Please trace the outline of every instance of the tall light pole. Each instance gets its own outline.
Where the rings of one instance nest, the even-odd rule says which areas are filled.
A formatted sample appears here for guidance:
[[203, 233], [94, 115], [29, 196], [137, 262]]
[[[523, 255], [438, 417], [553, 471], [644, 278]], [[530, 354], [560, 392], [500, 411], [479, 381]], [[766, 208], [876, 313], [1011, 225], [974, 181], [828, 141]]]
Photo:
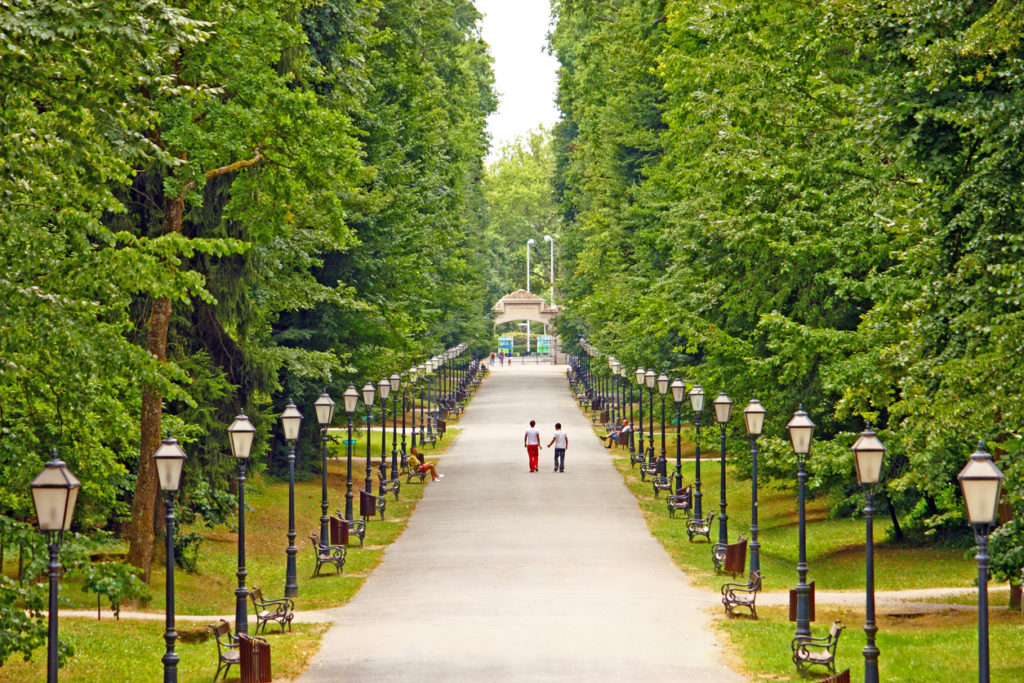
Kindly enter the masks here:
[[64, 532], [68, 530], [72, 519], [80, 486], [80, 482], [57, 456], [57, 450], [53, 448], [52, 457], [43, 470], [30, 484], [39, 530], [45, 535], [49, 553], [48, 577], [49, 581], [47, 673], [47, 683], [56, 683], [58, 670], [58, 582], [61, 571], [59, 560], [59, 551]]
[[381, 419], [382, 431], [380, 473], [380, 487], [379, 494], [384, 496], [384, 484], [387, 477], [386, 444], [386, 413], [387, 399], [390, 394], [391, 384], [389, 378], [383, 376], [378, 383], [378, 392], [382, 401], [382, 415]]
[[[425, 402], [424, 400], [426, 393], [425, 387], [421, 386], [420, 391], [420, 429], [419, 434], [421, 447], [425, 444], [424, 435], [425, 437], [425, 419], [424, 414]], [[429, 361], [418, 366], [419, 377], [423, 380], [427, 380]], [[415, 419], [415, 412], [413, 418]], [[415, 443], [412, 445], [415, 447]]]
[[755, 395], [744, 410], [744, 420], [747, 433], [751, 443], [752, 467], [752, 487], [750, 541], [751, 557], [750, 566], [751, 572], [760, 572], [758, 535], [759, 531], [758, 522], [757, 471], [757, 458], [758, 452], [757, 439], [762, 433], [766, 410]]
[[554, 241], [553, 237], [549, 235], [545, 235], [544, 240], [549, 243], [550, 247], [550, 304], [551, 308], [554, 308], [554, 292], [553, 288], [554, 278], [554, 256], [553, 251], [554, 245]]
[[[532, 247], [535, 243], [535, 239], [531, 238], [527, 242], [527, 293], [531, 291], [530, 281], [531, 275], [530, 259]], [[529, 319], [526, 322], [527, 327], [526, 346], [526, 355], [530, 355], [530, 335], [531, 331]]]
[[879, 683], [878, 659], [879, 651], [875, 643], [877, 628], [875, 619], [874, 570], [873, 547], [873, 487], [879, 482], [884, 455], [886, 449], [868, 423], [866, 428], [851, 447], [858, 481], [865, 489], [866, 549], [866, 613], [864, 630], [866, 635], [866, 645], [863, 649], [865, 664], [864, 683]]
[[798, 537], [799, 553], [797, 569], [798, 573], [798, 583], [796, 587], [797, 607], [797, 625], [795, 634], [797, 638], [810, 636], [809, 592], [810, 588], [806, 581], [808, 569], [806, 555], [805, 490], [808, 477], [805, 467], [806, 458], [809, 453], [815, 425], [801, 406], [788, 423], [787, 428], [798, 463], [798, 482], [799, 486], [798, 507]]
[[372, 415], [371, 410], [375, 400], [376, 392], [376, 388], [372, 381], [367, 381], [361, 391], [366, 411], [366, 452], [365, 469], [364, 490], [369, 494], [372, 490], [372, 481], [371, 472], [372, 468], [371, 459], [371, 443]]
[[728, 537], [726, 506], [727, 506], [726, 491], [726, 427], [730, 419], [733, 402], [724, 391], [719, 393], [712, 403], [715, 411], [716, 419], [720, 427], [720, 499], [719, 522], [719, 537], [718, 542], [712, 551], [716, 567], [720, 567], [724, 564]]
[[[391, 479], [393, 481], [398, 479], [398, 461], [397, 457], [398, 447], [397, 422], [397, 403], [398, 393], [402, 383], [400, 374], [396, 371], [391, 374], [389, 381], [392, 394], [393, 409], [392, 420], [392, 434], [393, 432]], [[404, 454], [404, 413], [405, 403], [403, 394], [403, 444], [402, 449]]]
[[994, 463], [990, 454], [985, 451], [983, 442], [979, 442], [977, 450], [971, 454], [969, 462], [958, 475], [970, 523], [974, 526], [977, 548], [976, 560], [978, 568], [979, 672], [979, 683], [989, 683], [989, 639], [987, 586], [989, 565], [988, 536], [995, 526], [1001, 487], [1004, 475]]
[[[343, 401], [347, 419], [347, 472], [345, 512], [345, 519], [350, 522], [353, 520], [353, 490], [352, 467], [352, 416], [358, 405], [359, 393], [351, 383], [343, 394]], [[330, 537], [321, 535], [321, 545], [328, 545]]]
[[702, 510], [702, 487], [700, 466], [701, 462], [700, 443], [700, 428], [701, 424], [700, 420], [705, 398], [704, 393], [699, 383], [693, 387], [689, 393], [691, 408], [694, 414], [695, 424], [695, 462], [694, 501], [695, 517], [699, 519], [703, 519]]
[[164, 667], [164, 683], [177, 683], [177, 666], [179, 658], [174, 648], [177, 635], [175, 623], [174, 582], [174, 505], [176, 495], [180, 487], [183, 465], [187, 457], [174, 438], [169, 437], [164, 439], [154, 454], [160, 489], [165, 495], [165, 555], [166, 559], [165, 612], [166, 618], [164, 635], [166, 650], [162, 660]]
[[236, 634], [248, 634], [247, 613], [247, 603], [248, 591], [246, 585], [247, 572], [245, 562], [245, 493], [246, 469], [256, 429], [242, 411], [228, 428], [229, 438], [232, 454], [238, 464], [238, 568], [236, 573], [238, 585], [235, 591], [236, 599]]
[[644, 381], [648, 389], [649, 399], [649, 439], [647, 455], [647, 462], [648, 466], [653, 466], [655, 461], [654, 454], [654, 420], [653, 399], [657, 376], [653, 369], [649, 368], [645, 374]]
[[643, 408], [644, 404], [643, 399], [643, 389], [646, 377], [646, 371], [643, 367], [638, 367], [635, 372], [635, 376], [636, 382], [639, 386], [638, 418], [639, 426], [639, 438], [638, 451], [642, 460], [645, 454], [644, 447], [644, 421], [643, 417], [644, 415]]
[[298, 593], [296, 561], [297, 549], [294, 542], [296, 537], [295, 524], [294, 496], [296, 449], [296, 443], [300, 431], [302, 416], [293, 402], [290, 399], [288, 404], [280, 417], [285, 438], [289, 443], [288, 469], [289, 473], [289, 525], [287, 535], [289, 542], [286, 552], [286, 574], [285, 597], [297, 597]]
[[665, 422], [665, 400], [670, 381], [666, 373], [662, 372], [656, 379], [658, 390], [661, 396], [661, 445], [660, 454], [658, 459], [657, 476], [662, 477], [667, 477], [666, 445]]
[[320, 539], [329, 539], [329, 524], [327, 482], [327, 464], [326, 459], [328, 435], [328, 429], [333, 419], [335, 408], [335, 403], [327, 393], [326, 388], [314, 403], [317, 419], [321, 429], [322, 463], [322, 491], [320, 527]]
[[673, 399], [676, 404], [676, 456], [675, 485], [673, 491], [677, 493], [682, 489], [681, 462], [681, 407], [682, 403], [685, 398], [686, 388], [684, 383], [677, 376], [671, 384]]

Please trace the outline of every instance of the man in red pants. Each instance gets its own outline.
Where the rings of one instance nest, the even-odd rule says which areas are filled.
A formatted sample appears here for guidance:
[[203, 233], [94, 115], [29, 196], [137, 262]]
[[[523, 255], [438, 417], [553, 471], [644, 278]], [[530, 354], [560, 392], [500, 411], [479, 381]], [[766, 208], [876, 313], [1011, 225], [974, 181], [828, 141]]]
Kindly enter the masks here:
[[536, 472], [539, 468], [538, 464], [539, 450], [541, 446], [539, 432], [535, 427], [535, 421], [531, 419], [529, 428], [525, 431], [524, 438], [524, 445], [528, 451], [530, 472]]

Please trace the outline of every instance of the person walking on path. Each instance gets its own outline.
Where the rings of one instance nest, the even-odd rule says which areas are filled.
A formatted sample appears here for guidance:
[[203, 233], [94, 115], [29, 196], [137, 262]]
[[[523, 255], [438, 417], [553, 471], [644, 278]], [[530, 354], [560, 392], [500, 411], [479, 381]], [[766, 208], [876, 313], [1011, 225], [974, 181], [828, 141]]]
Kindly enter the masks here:
[[539, 432], [535, 427], [535, 420], [530, 420], [530, 427], [525, 431], [524, 438], [524, 445], [528, 453], [530, 472], [535, 472], [539, 470], [538, 460], [539, 456], [540, 442]]
[[567, 448], [568, 438], [566, 434], [562, 429], [561, 423], [556, 423], [554, 435], [548, 446], [550, 448], [554, 443], [554, 470], [557, 472], [564, 472], [564, 462], [565, 452]]

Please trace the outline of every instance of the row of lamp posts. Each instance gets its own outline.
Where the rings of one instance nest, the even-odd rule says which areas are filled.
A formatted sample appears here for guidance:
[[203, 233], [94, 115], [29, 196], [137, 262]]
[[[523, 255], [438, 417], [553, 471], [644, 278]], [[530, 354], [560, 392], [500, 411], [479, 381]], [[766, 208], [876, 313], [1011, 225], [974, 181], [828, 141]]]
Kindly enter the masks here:
[[[959, 475], [969, 521], [974, 528], [977, 548], [979, 636], [979, 682], [986, 683], [989, 679], [988, 609], [987, 588], [989, 563], [988, 536], [995, 527], [1003, 475], [981, 443]], [[873, 492], [880, 479], [885, 447], [869, 424], [851, 447], [858, 481], [865, 490], [866, 550], [866, 605], [865, 624], [866, 644], [863, 650], [866, 683], [877, 683], [879, 650], [876, 644], [877, 625], [875, 619], [873, 536]], [[807, 479], [806, 460], [809, 454], [815, 425], [801, 406], [786, 425], [798, 466], [798, 582], [796, 588], [796, 637], [810, 637], [810, 586], [807, 581], [805, 500]], [[676, 406], [676, 457], [675, 490], [682, 488], [680, 427], [682, 404], [686, 395], [685, 385], [678, 377], [670, 383], [666, 374], [640, 367], [635, 372], [636, 383], [642, 388], [639, 406], [639, 453], [644, 452], [643, 409], [643, 387], [647, 386], [649, 395], [650, 428], [647, 458], [649, 467], [653, 461], [653, 396], [655, 385], [662, 396], [662, 443], [659, 474], [664, 476], [665, 396], [670, 387]], [[744, 422], [751, 446], [752, 474], [750, 572], [760, 572], [757, 483], [758, 438], [762, 433], [766, 411], [755, 395], [744, 409]], [[713, 548], [713, 554], [724, 553], [728, 537], [726, 509], [726, 473], [725, 468], [726, 428], [731, 416], [732, 400], [722, 391], [713, 402], [720, 431], [720, 498], [719, 541]], [[704, 400], [703, 390], [696, 384], [688, 394], [693, 412], [696, 435], [695, 450], [694, 515], [701, 519], [700, 442], [700, 418]], [[626, 376], [624, 366], [613, 357], [608, 357], [612, 378]], [[633, 418], [633, 383], [627, 382], [629, 393], [630, 426]], [[581, 345], [590, 357], [597, 355], [597, 348], [581, 339]], [[619, 396], [619, 383], [612, 379], [612, 406]], [[631, 430], [629, 449], [633, 456], [633, 434]]]
[[[31, 485], [39, 528], [46, 536], [49, 553], [49, 592], [47, 683], [56, 683], [58, 669], [57, 638], [59, 558], [59, 547], [72, 520], [80, 483], [54, 451], [52, 459]], [[179, 658], [174, 649], [176, 640], [174, 590], [174, 503], [180, 484], [186, 455], [174, 437], [165, 438], [154, 454], [159, 485], [165, 499], [166, 543], [166, 602], [165, 653], [162, 659], [165, 683], [177, 682], [177, 666]], [[248, 634], [245, 539], [245, 492], [246, 470], [256, 430], [244, 412], [235, 417], [228, 429], [231, 452], [238, 465], [238, 558], [235, 619], [237, 634]], [[295, 449], [303, 417], [294, 403], [290, 400], [281, 416], [283, 435], [288, 442], [289, 502], [288, 547], [286, 553], [286, 596], [293, 597], [297, 595], [294, 499]], [[328, 535], [326, 468], [327, 430], [333, 419], [335, 404], [325, 390], [313, 405], [321, 428], [322, 466], [321, 539], [325, 542]], [[348, 419], [348, 437], [346, 519], [352, 521], [351, 418], [357, 407], [359, 395], [351, 384], [344, 394], [344, 406]], [[446, 361], [456, 358], [465, 351], [467, 345], [461, 344], [409, 372], [412, 383], [421, 371], [429, 375]], [[367, 411], [367, 491], [373, 483], [369, 481], [370, 460], [369, 407], [373, 405], [377, 388], [368, 381], [361, 392]], [[391, 377], [378, 383], [382, 399], [386, 399], [391, 390], [398, 391], [402, 378], [394, 372]], [[402, 449], [405, 454], [405, 413], [406, 395], [403, 395], [403, 420]], [[393, 448], [392, 478], [397, 478], [397, 449]], [[454, 380], [450, 373], [444, 376], [445, 388], [454, 387]], [[431, 398], [436, 385], [432, 379], [426, 397]], [[421, 434], [424, 426], [421, 402]], [[398, 428], [393, 415], [393, 431]]]
[[[49, 592], [47, 682], [57, 681], [59, 548], [73, 518], [80, 482], [53, 450], [53, 457], [30, 485], [40, 531], [45, 534], [49, 555]], [[977, 548], [979, 635], [979, 682], [989, 681], [988, 609], [988, 535], [995, 526], [1003, 475], [981, 443], [959, 475], [969, 520], [975, 531]], [[858, 482], [865, 487], [866, 557], [865, 682], [878, 682], [878, 649], [875, 643], [873, 540], [873, 489], [880, 479], [885, 448], [868, 424], [852, 447]], [[167, 437], [154, 454], [160, 489], [165, 496], [166, 522], [166, 614], [164, 668], [164, 683], [177, 681], [177, 666], [174, 594], [174, 505], [187, 455], [173, 438]], [[798, 461], [799, 545], [797, 599], [797, 637], [809, 636], [809, 591], [806, 560], [805, 505], [806, 463], [815, 426], [801, 406], [786, 426]], [[256, 431], [250, 420], [241, 412], [228, 428], [231, 451], [238, 464], [239, 503], [238, 586], [236, 593], [236, 633], [247, 633], [244, 497], [246, 467]], [[755, 396], [744, 409], [745, 427], [751, 442], [752, 466], [751, 539], [751, 571], [760, 571], [757, 511], [757, 438], [761, 435], [766, 411]], [[289, 539], [287, 588], [298, 585], [294, 580], [294, 449], [302, 417], [291, 401], [281, 416], [285, 437], [289, 442]], [[314, 403], [322, 432], [323, 464], [322, 538], [326, 538], [326, 430], [333, 418], [334, 403], [325, 392]], [[352, 520], [351, 419], [360, 395], [351, 384], [343, 395], [348, 424], [346, 519]], [[732, 401], [722, 392], [713, 403], [722, 434], [721, 467], [721, 507], [725, 518], [725, 427], [730, 417]], [[677, 407], [677, 487], [681, 485], [678, 418], [686, 387], [678, 378], [670, 384]], [[703, 405], [703, 393], [698, 384], [688, 393], [697, 426]], [[377, 388], [369, 381], [361, 392], [367, 409], [373, 404]], [[638, 369], [635, 377], [642, 378], [650, 391], [653, 424], [653, 384], [648, 382], [654, 371]], [[724, 519], [720, 522], [719, 545], [727, 543], [727, 527]], [[664, 398], [668, 385], [667, 375], [657, 386], [663, 397], [662, 418], [664, 422]], [[403, 448], [405, 441], [405, 398], [403, 394]], [[410, 382], [415, 382], [418, 371], [410, 370]], [[394, 387], [391, 376], [383, 397]], [[653, 425], [649, 436], [653, 450]]]

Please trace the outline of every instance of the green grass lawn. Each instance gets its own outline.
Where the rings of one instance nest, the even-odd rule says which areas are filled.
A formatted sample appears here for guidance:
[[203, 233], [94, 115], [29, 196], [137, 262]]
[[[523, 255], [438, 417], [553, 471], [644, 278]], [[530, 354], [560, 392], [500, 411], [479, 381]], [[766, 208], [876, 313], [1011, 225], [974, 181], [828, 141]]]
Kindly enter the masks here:
[[[880, 650], [879, 671], [881, 680], [906, 683], [919, 683], [923, 681], [977, 681], [977, 622], [975, 613], [951, 611], [903, 618], [880, 617], [876, 643]], [[794, 626], [788, 619], [788, 612], [780, 608], [758, 608], [759, 620], [739, 618], [717, 620], [717, 625], [731, 643], [731, 650], [742, 654], [742, 670], [753, 680], [800, 680], [791, 659], [791, 648]], [[991, 681], [1009, 683], [1024, 680], [1024, 652], [1020, 647], [1022, 628], [1020, 615], [1007, 610], [992, 610], [990, 617]], [[813, 635], [825, 635], [829, 624], [837, 618], [847, 625], [837, 648], [837, 669], [851, 668], [851, 680], [863, 681], [863, 657], [861, 651], [865, 644], [863, 612], [819, 606], [817, 620], [812, 626]]]
[[[62, 618], [59, 623], [59, 637], [73, 646], [75, 654], [59, 672], [59, 680], [77, 683], [111, 683], [115, 681], [157, 681], [162, 679], [162, 657], [165, 651], [163, 622], [124, 619], [117, 621], [106, 619], [102, 621], [78, 618]], [[291, 633], [281, 634], [275, 624], [269, 628], [266, 637], [271, 647], [271, 663], [275, 680], [295, 678], [304, 669], [319, 646], [319, 640], [328, 628], [326, 624], [297, 624]], [[210, 681], [217, 667], [216, 647], [212, 638], [203, 642], [183, 642], [191, 633], [203, 638], [202, 628], [193, 624], [178, 624], [179, 630], [186, 637], [176, 643], [175, 649], [180, 659], [178, 666], [179, 679], [182, 683]], [[0, 671], [0, 680], [15, 682], [43, 681], [46, 677], [46, 647], [36, 650], [28, 663], [17, 657], [8, 660]], [[233, 666], [228, 680], [238, 680], [239, 667]]]
[[[810, 580], [815, 580], [818, 590], [846, 590], [862, 588], [864, 584], [864, 551], [865, 523], [863, 519], [828, 519], [831, 500], [814, 499], [807, 502], [807, 553]], [[971, 587], [977, 574], [973, 556], [958, 549], [910, 546], [883, 541], [890, 523], [888, 519], [875, 517], [876, 590], [883, 590], [956, 586]], [[677, 564], [699, 585], [717, 589], [724, 580], [714, 572], [709, 543], [699, 539], [690, 544], [686, 531], [686, 516], [679, 512], [674, 519], [669, 517], [663, 493], [656, 500], [650, 481], [642, 482], [637, 468], [631, 467], [626, 449], [613, 449], [609, 451], [627, 486], [637, 498], [652, 533], [661, 541]], [[770, 487], [761, 482], [758, 493], [760, 557], [766, 590], [787, 590], [796, 584], [797, 542], [798, 536], [796, 495], [793, 491]], [[737, 477], [727, 463], [727, 489], [729, 540], [734, 542], [740, 532], [750, 537], [751, 481]], [[717, 452], [701, 454], [702, 505], [704, 514], [720, 507], [720, 467]], [[694, 462], [682, 462], [683, 484], [694, 484], [696, 466]], [[668, 448], [669, 472], [674, 472], [675, 435], [671, 435]], [[693, 458], [692, 444], [682, 448], [684, 458]], [[718, 519], [713, 524], [712, 540], [718, 540]]]

